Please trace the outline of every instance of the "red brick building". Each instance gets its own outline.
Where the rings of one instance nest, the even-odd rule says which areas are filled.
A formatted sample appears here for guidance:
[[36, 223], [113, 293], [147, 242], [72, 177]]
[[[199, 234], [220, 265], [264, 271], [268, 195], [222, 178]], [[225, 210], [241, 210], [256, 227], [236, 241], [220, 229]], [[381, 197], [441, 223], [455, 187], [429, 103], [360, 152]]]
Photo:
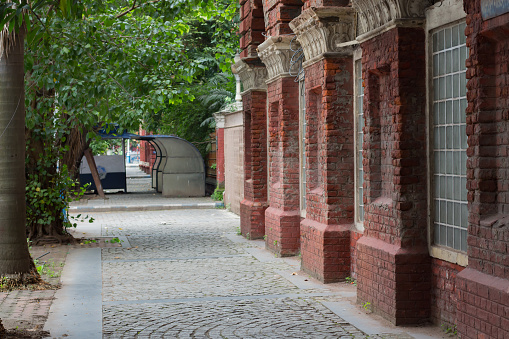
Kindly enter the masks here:
[[[145, 141], [140, 141], [140, 161], [139, 166], [141, 170], [150, 175], [156, 159], [156, 153], [154, 148], [149, 142]], [[149, 133], [140, 126], [139, 131], [139, 135], [142, 136], [150, 135], [153, 133]]]
[[370, 302], [374, 311], [397, 325], [415, 324], [430, 320], [438, 324], [456, 325], [461, 338], [509, 338], [509, 13], [509, 6], [504, 1], [484, 0], [241, 0], [240, 44], [242, 51], [233, 68], [243, 81], [245, 176], [244, 199], [241, 203], [241, 232], [250, 239], [266, 237], [266, 247], [281, 256], [301, 254], [303, 270], [326, 283], [354, 277], [358, 280], [358, 302]]

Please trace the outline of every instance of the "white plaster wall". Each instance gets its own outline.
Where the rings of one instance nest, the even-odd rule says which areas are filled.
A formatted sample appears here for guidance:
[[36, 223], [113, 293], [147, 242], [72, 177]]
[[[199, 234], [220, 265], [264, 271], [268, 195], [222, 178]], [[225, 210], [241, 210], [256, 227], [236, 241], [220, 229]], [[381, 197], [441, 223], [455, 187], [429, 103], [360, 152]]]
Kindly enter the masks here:
[[244, 195], [244, 140], [243, 111], [230, 113], [225, 116], [224, 145], [225, 157], [225, 187], [224, 202], [227, 207], [229, 203], [230, 210], [234, 213], [240, 214], [240, 203], [243, 199]]

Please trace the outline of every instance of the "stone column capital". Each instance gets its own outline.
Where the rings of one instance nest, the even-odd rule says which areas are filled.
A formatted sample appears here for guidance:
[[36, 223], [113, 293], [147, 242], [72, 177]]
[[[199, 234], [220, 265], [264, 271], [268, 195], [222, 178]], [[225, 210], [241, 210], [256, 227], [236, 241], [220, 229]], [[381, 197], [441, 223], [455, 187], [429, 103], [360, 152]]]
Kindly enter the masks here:
[[256, 90], [261, 91], [267, 91], [267, 86], [265, 82], [267, 78], [267, 68], [262, 64], [258, 58], [254, 63], [251, 59], [249, 63], [243, 61], [240, 57], [236, 56], [234, 65], [232, 65], [232, 69], [233, 73], [238, 74], [242, 83], [244, 87], [244, 92]]
[[359, 35], [357, 40], [361, 41], [365, 41], [394, 27], [419, 27], [423, 25], [425, 21], [425, 9], [433, 4], [433, 0], [352, 0], [353, 6], [357, 10], [359, 22]]
[[305, 64], [309, 65], [322, 58], [325, 54], [346, 55], [351, 55], [353, 51], [352, 43], [355, 39], [355, 9], [348, 7], [332, 7], [326, 7], [310, 8], [304, 11], [296, 18], [290, 22], [290, 26], [297, 36], [297, 38], [303, 48], [303, 50], [306, 60]]
[[267, 68], [268, 74], [268, 78], [267, 82], [269, 83], [279, 77], [290, 77], [290, 75], [292, 64], [292, 57], [295, 52], [295, 50], [301, 48], [294, 36], [276, 36], [274, 37], [268, 37], [263, 43], [258, 46], [258, 55]]
[[216, 126], [216, 128], [220, 129], [225, 127], [225, 116], [224, 112], [217, 112], [213, 114], [215, 120]]

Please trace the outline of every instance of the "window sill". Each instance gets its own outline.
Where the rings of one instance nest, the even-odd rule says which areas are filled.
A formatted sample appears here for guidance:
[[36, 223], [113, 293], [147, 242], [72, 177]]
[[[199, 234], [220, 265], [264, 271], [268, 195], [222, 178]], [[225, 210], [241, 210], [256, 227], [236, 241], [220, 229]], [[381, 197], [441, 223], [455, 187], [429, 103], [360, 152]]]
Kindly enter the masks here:
[[449, 262], [455, 264], [465, 267], [468, 265], [468, 257], [466, 253], [457, 251], [451, 249], [438, 246], [430, 246], [430, 255], [434, 258]]

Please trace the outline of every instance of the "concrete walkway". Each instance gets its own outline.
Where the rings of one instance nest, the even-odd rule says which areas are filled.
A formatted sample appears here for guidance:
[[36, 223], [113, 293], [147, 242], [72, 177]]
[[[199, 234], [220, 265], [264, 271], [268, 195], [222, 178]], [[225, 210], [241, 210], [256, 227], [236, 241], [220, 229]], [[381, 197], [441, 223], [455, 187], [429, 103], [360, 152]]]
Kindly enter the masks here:
[[[57, 292], [45, 329], [51, 332], [53, 338], [318, 338], [433, 338], [447, 338], [437, 327], [419, 328], [397, 328], [366, 312], [361, 306], [355, 304], [356, 286], [345, 283], [323, 285], [301, 272], [299, 258], [278, 258], [264, 249], [264, 241], [249, 241], [238, 235], [239, 217], [225, 210], [213, 209], [181, 209], [152, 211], [90, 212], [96, 220], [93, 224], [83, 223], [78, 226], [77, 233], [115, 237], [123, 241], [120, 248], [86, 249], [71, 251], [63, 275], [63, 288]], [[146, 204], [141, 193], [130, 200], [134, 206]]]
[[126, 168], [127, 184], [127, 194], [121, 190], [107, 190], [106, 200], [94, 195], [87, 195], [79, 201], [73, 202], [70, 205], [69, 212], [74, 213], [102, 212], [127, 211], [151, 211], [177, 209], [216, 208], [222, 207], [222, 202], [214, 202], [209, 197], [187, 198], [167, 198], [158, 193], [152, 187], [152, 180], [150, 176], [141, 171], [137, 166], [130, 165]]

